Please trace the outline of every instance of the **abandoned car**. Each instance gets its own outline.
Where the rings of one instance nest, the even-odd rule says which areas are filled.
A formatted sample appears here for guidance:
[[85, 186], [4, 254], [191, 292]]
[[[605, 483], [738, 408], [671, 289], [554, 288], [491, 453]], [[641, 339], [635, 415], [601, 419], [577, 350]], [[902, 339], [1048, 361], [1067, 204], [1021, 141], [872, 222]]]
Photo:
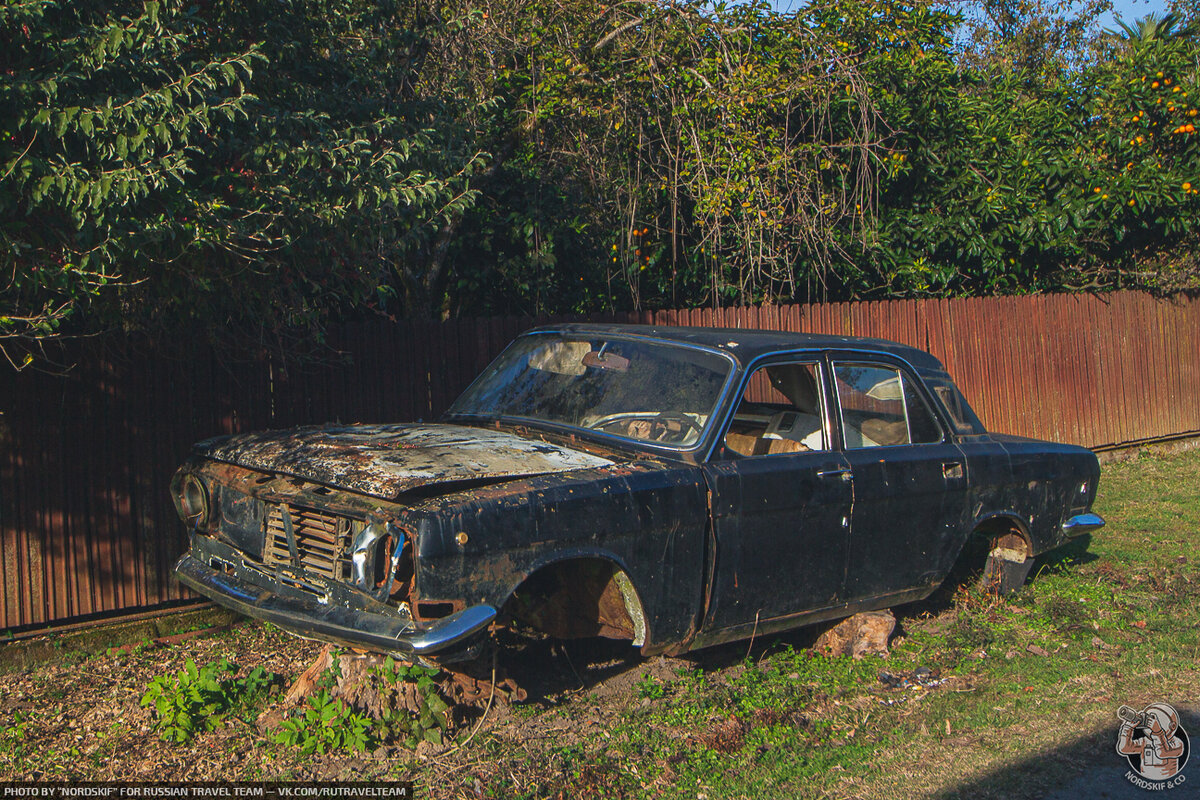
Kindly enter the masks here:
[[190, 533], [190, 547], [175, 567], [180, 581], [223, 605], [307, 637], [411, 659], [450, 661], [472, 657], [500, 626], [530, 628], [555, 637], [599, 636], [628, 639], [646, 654], [683, 651], [922, 599], [941, 584], [972, 540], [1001, 580], [1020, 584], [1035, 556], [1105, 523], [1090, 511], [1100, 474], [1096, 457], [1086, 449], [987, 432], [937, 359], [922, 351], [888, 341], [746, 330], [560, 324], [520, 335], [434, 424], [336, 425], [217, 438], [201, 443], [172, 480], [173, 496]]

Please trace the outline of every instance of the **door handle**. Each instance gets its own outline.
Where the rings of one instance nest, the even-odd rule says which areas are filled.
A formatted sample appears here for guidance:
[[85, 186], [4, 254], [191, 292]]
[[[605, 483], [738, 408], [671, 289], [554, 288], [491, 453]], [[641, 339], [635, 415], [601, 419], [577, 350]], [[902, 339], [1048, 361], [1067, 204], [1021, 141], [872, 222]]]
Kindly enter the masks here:
[[963, 467], [961, 462], [943, 462], [942, 468], [944, 478], [949, 479], [961, 479], [964, 475]]
[[819, 477], [825, 478], [840, 477], [844, 481], [850, 481], [852, 478], [851, 470], [846, 468], [835, 468], [837, 469], [820, 470], [815, 474]]

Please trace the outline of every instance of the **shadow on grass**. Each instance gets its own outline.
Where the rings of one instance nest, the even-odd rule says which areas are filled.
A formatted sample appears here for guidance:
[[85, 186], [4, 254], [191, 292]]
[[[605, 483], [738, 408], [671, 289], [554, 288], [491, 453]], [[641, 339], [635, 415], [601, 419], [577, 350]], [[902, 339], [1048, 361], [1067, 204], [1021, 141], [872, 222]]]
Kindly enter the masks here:
[[1091, 563], [1099, 559], [1098, 555], [1090, 551], [1090, 547], [1093, 541], [1093, 534], [1087, 533], [1071, 539], [1064, 545], [1041, 555], [1037, 557], [1030, 573], [1032, 581], [1038, 575], [1046, 571], [1057, 571], [1070, 567], [1076, 567]]
[[[627, 687], [631, 694], [636, 692], [635, 682], [647, 673], [660, 677], [677, 670], [721, 671], [748, 660], [755, 661], [781, 648], [810, 649], [824, 631], [837, 624], [837, 620], [800, 627], [794, 630], [710, 647], [674, 658], [644, 657], [627, 641], [597, 638], [573, 640], [531, 639], [515, 635], [501, 644], [500, 663], [506, 674], [527, 692], [529, 701], [545, 705], [557, 705], [574, 693], [586, 693], [615, 682], [618, 688]], [[928, 599], [894, 608], [898, 626], [892, 636], [903, 635], [905, 622], [916, 617], [939, 615], [954, 606], [956, 592], [978, 575], [978, 571], [956, 569]], [[1086, 534], [1039, 558], [1031, 569], [1029, 581], [1037, 581], [1037, 576], [1095, 561], [1099, 557], [1089, 551], [1092, 535]]]
[[[1091, 800], [1098, 797], [1107, 800], [1139, 800], [1148, 796], [1183, 798], [1196, 796], [1195, 784], [1200, 782], [1195, 763], [1187, 764], [1181, 773], [1185, 778], [1183, 785], [1159, 791], [1150, 791], [1135, 785], [1124, 777], [1130, 770], [1129, 762], [1115, 750], [1119, 725], [1116, 713], [1118, 705], [1114, 705], [1111, 725], [1077, 737], [1055, 748], [998, 768], [931, 796], [937, 800], [1007, 800], [1021, 798], [1044, 800]], [[1177, 707], [1182, 727], [1189, 732], [1200, 732], [1200, 714], [1196, 708]]]
[[[942, 584], [928, 597], [922, 600], [896, 607], [894, 611], [901, 626], [904, 620], [924, 616], [937, 616], [954, 606], [956, 594], [965, 589], [969, 591], [978, 583], [987, 554], [983, 548], [973, 552], [965, 549], [955, 566]], [[1036, 582], [1042, 576], [1098, 561], [1099, 556], [1089, 551], [1092, 540], [1091, 534], [1085, 534], [1070, 540], [1062, 546], [1036, 557], [1025, 582], [1026, 586]]]
[[644, 656], [628, 641], [594, 638], [573, 640], [533, 639], [516, 636], [502, 644], [499, 655], [499, 666], [505, 676], [510, 677], [528, 693], [527, 701], [544, 705], [557, 705], [567, 700], [570, 695], [590, 692], [602, 688], [612, 693], [626, 692], [636, 697], [638, 680], [648, 674], [656, 678], [673, 677], [677, 671], [721, 671], [748, 660], [755, 661], [769, 654], [788, 647], [798, 650], [811, 648], [820, 634], [835, 623], [822, 623], [783, 633], [710, 647], [676, 657]]

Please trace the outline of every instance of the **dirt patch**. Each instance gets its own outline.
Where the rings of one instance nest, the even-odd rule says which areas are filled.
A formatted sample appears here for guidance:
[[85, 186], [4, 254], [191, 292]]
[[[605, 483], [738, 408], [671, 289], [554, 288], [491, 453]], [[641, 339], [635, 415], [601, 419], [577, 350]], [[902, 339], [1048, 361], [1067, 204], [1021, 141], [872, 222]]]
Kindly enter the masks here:
[[[185, 745], [163, 742], [154, 729], [154, 714], [139, 701], [155, 677], [177, 674], [189, 659], [202, 666], [227, 659], [237, 665], [242, 677], [258, 666], [288, 679], [264, 711], [285, 707], [284, 689], [315, 662], [323, 647], [257, 623], [242, 622], [213, 633], [150, 640], [91, 656], [76, 652], [0, 675], [0, 727], [8, 732], [0, 746], [0, 778], [23, 780], [263, 779], [277, 777], [326, 780], [384, 778], [418, 779], [433, 773], [450, 781], [467, 771], [480, 780], [522, 780], [519, 765], [501, 760], [481, 766], [474, 751], [453, 748], [382, 746], [369, 753], [309, 755], [276, 743], [254, 721], [228, 717], [218, 729], [201, 733]], [[609, 730], [631, 711], [653, 704], [638, 687], [671, 682], [681, 674], [701, 670], [717, 685], [743, 672], [746, 656], [778, 645], [778, 639], [713, 648], [681, 658], [643, 657], [627, 642], [599, 639], [565, 642], [547, 639], [506, 642], [498, 655], [498, 674], [515, 680], [528, 698], [519, 704], [497, 695], [482, 720], [485, 698], [478, 698], [462, 729], [480, 727], [481, 736], [536, 762], [547, 750], [588, 749], [588, 780], [598, 788], [608, 785], [603, 755], [594, 755]], [[743, 723], [727, 717], [700, 731], [678, 730], [679, 739], [695, 738], [696, 746], [728, 751], [743, 740]], [[799, 633], [800, 640], [810, 645], [818, 630]], [[431, 786], [425, 796], [441, 796]], [[548, 765], [543, 777], [555, 771]]]
[[74, 653], [67, 663], [46, 663], [0, 675], [0, 727], [6, 731], [4, 747], [0, 749], [0, 776], [10, 779], [139, 780], [231, 777], [231, 766], [251, 756], [260, 756], [261, 739], [251, 726], [232, 718], [222, 728], [197, 738], [191, 746], [180, 747], [161, 741], [152, 728], [152, 713], [139, 702], [149, 682], [157, 676], [178, 672], [189, 658], [202, 665], [227, 658], [246, 671], [256, 666], [279, 673], [298, 673], [297, 665], [313, 658], [320, 647], [255, 625], [238, 625], [226, 632], [209, 638], [193, 638], [174, 645], [143, 645], [130, 652], [83, 658]]

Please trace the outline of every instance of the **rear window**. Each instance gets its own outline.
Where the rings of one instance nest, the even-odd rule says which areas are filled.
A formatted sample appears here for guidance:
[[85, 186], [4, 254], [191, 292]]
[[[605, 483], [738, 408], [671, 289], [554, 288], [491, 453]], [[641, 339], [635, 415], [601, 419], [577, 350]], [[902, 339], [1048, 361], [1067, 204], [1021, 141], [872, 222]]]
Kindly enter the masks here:
[[984, 432], [984, 427], [959, 389], [946, 378], [926, 378], [926, 383], [932, 390], [937, 399], [947, 413], [958, 433], [967, 434]]

